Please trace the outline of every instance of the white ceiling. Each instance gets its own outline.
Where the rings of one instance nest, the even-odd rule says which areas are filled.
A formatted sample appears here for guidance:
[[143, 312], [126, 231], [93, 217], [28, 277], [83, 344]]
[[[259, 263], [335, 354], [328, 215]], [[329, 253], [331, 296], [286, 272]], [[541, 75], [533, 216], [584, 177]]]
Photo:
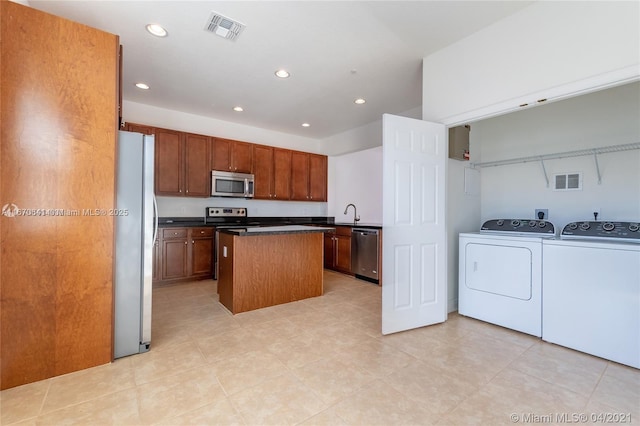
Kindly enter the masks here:
[[[529, 5], [530, 1], [87, 1], [30, 1], [30, 6], [119, 35], [124, 51], [123, 98], [127, 100], [282, 132], [320, 139], [378, 120], [383, 113], [401, 113], [419, 107], [422, 102], [422, 58]], [[212, 10], [247, 25], [236, 41], [230, 41], [203, 30]], [[145, 31], [145, 25], [158, 22], [170, 33], [167, 38], [156, 38]], [[274, 72], [280, 68], [286, 68], [292, 76], [284, 80], [275, 77]], [[147, 91], [136, 89], [135, 82], [145, 82], [152, 87]], [[359, 97], [366, 98], [366, 105], [356, 105], [352, 102]], [[232, 110], [236, 104], [245, 108], [241, 114]], [[307, 129], [300, 126], [304, 121], [312, 124]]]

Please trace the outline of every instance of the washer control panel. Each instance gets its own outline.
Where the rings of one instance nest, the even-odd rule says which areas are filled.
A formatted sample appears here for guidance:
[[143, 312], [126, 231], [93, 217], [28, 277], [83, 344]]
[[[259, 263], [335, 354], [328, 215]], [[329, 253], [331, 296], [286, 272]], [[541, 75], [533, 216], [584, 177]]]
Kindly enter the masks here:
[[499, 233], [524, 234], [534, 236], [542, 236], [551, 237], [555, 236], [555, 226], [551, 222], [544, 220], [514, 219], [494, 219], [484, 222], [480, 231], [482, 233]]
[[571, 222], [564, 227], [561, 234], [561, 239], [581, 239], [610, 240], [636, 242], [640, 242], [640, 222], [625, 222], [603, 221], [584, 221], [580, 222]]

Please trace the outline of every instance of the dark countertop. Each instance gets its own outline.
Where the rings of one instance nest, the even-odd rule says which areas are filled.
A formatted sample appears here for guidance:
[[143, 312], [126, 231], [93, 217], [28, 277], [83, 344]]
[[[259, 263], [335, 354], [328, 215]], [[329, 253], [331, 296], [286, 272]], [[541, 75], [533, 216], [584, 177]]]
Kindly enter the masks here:
[[332, 225], [337, 226], [349, 226], [353, 228], [367, 228], [378, 229], [382, 229], [382, 225], [381, 224], [369, 223], [358, 223], [354, 225], [353, 222], [346, 223], [342, 222], [337, 222], [332, 224]]
[[286, 234], [309, 233], [320, 232], [322, 233], [334, 230], [335, 228], [315, 226], [293, 225], [288, 225], [284, 226], [266, 226], [262, 227], [236, 228], [226, 228], [219, 231], [221, 232], [239, 236], [256, 236], [265, 235]]
[[359, 223], [354, 226], [353, 222], [344, 222], [334, 223], [334, 217], [257, 217], [215, 218], [193, 217], [158, 217], [158, 226], [161, 228], [174, 227], [214, 227], [219, 225], [223, 225], [254, 226], [273, 226], [296, 225], [345, 226], [360, 228], [365, 228], [382, 229], [382, 224], [366, 223]]

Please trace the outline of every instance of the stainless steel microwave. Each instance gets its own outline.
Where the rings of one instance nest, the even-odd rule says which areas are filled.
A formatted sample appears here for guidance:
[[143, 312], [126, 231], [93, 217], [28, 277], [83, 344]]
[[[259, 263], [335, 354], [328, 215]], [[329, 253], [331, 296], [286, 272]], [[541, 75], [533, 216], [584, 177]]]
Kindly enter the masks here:
[[243, 198], [253, 198], [254, 194], [254, 175], [242, 173], [228, 172], [213, 170], [211, 173], [212, 180], [211, 189], [211, 195], [214, 196]]

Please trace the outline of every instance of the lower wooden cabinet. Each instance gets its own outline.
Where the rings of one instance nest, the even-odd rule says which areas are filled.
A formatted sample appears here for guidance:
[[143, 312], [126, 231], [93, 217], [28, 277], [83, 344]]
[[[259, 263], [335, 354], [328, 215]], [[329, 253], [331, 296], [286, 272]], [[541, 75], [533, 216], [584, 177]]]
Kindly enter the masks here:
[[154, 254], [154, 270], [157, 274], [155, 278], [156, 282], [161, 283], [175, 282], [196, 279], [212, 278], [213, 267], [214, 227], [204, 227], [178, 228], [161, 228], [159, 235], [159, 240], [153, 248], [157, 250]]
[[327, 232], [324, 236], [324, 264], [325, 268], [334, 270], [348, 274], [352, 274], [351, 261], [351, 227], [343, 226], [336, 226], [335, 232]]

